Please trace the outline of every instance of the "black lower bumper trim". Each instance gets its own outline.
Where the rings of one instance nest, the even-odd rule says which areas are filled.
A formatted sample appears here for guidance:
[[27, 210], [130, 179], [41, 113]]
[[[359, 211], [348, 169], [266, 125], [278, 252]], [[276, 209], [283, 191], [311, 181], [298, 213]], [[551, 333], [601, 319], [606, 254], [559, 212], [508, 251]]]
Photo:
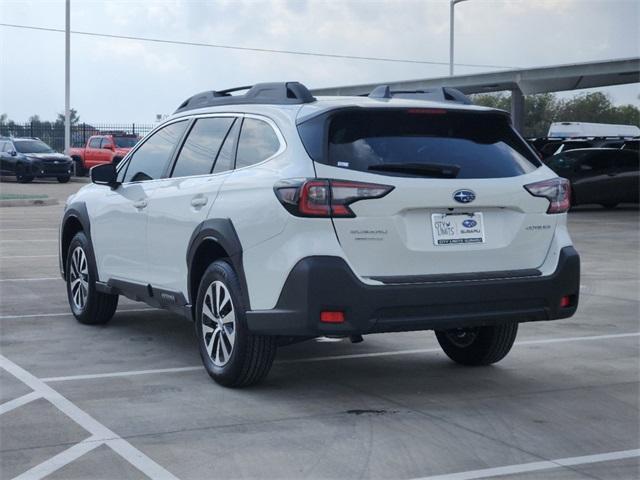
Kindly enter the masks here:
[[[297, 263], [288, 276], [275, 309], [247, 312], [248, 327], [252, 333], [297, 336], [346, 335], [385, 332], [457, 328], [504, 323], [561, 319], [572, 316], [577, 308], [579, 293], [580, 259], [574, 247], [565, 247], [560, 252], [558, 266], [553, 274], [546, 276], [463, 280], [456, 278], [451, 282], [438, 278], [439, 282], [379, 285], [373, 286], [362, 283], [341, 258], [328, 256], [308, 257]], [[338, 324], [320, 323], [320, 313], [324, 310], [339, 310], [345, 313], [345, 322]], [[571, 301], [568, 307], [560, 308], [560, 299], [568, 295]]]

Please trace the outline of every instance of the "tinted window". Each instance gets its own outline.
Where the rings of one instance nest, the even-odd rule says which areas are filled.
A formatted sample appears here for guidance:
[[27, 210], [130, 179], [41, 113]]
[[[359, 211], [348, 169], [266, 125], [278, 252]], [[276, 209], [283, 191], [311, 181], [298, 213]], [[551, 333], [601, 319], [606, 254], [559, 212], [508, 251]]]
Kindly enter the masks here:
[[130, 137], [114, 137], [114, 140], [117, 147], [122, 148], [132, 148], [137, 143], [138, 139], [138, 137], [132, 136]]
[[260, 120], [249, 118], [245, 118], [243, 122], [238, 146], [236, 163], [235, 168], [240, 168], [251, 165], [265, 160], [275, 154], [279, 148], [279, 141], [272, 127], [267, 123]]
[[548, 160], [547, 165], [552, 169], [557, 172], [565, 171], [574, 170], [579, 163], [580, 159], [584, 157], [587, 153], [580, 151], [568, 151], [570, 152], [565, 152], [555, 155]]
[[0, 152], [6, 151], [5, 149], [8, 142], [2, 141], [0, 141]]
[[111, 139], [106, 137], [102, 139], [101, 144], [101, 148], [104, 148], [108, 146], [113, 146], [113, 143]]
[[349, 169], [391, 175], [414, 175], [431, 176], [446, 175], [458, 178], [494, 178], [518, 176], [535, 170], [540, 164], [539, 160], [526, 144], [513, 130], [504, 116], [491, 114], [474, 114], [419, 110], [403, 110], [338, 113], [330, 123], [329, 138], [328, 164]]
[[124, 178], [124, 182], [137, 181], [156, 179], [161, 177], [170, 160], [175, 147], [182, 136], [187, 125], [187, 121], [181, 121], [166, 126], [152, 135], [139, 149], [135, 151], [128, 164], [126, 173]]
[[207, 174], [211, 172], [218, 152], [230, 127], [233, 122], [234, 118], [206, 118], [197, 120], [190, 132], [181, 150], [174, 168], [172, 176], [176, 177]]
[[232, 170], [234, 163], [234, 157], [237, 140], [241, 122], [240, 120], [236, 120], [227, 135], [223, 145], [219, 153], [214, 166], [213, 173], [217, 173]]
[[640, 168], [640, 157], [637, 151], [628, 151], [622, 150], [616, 153], [616, 161], [615, 163], [617, 167], [624, 171], [638, 171]]
[[54, 152], [53, 149], [43, 142], [39, 140], [15, 140], [14, 143], [16, 151], [22, 153], [50, 153]]
[[609, 154], [599, 152], [595, 152], [584, 156], [581, 161], [579, 167], [581, 171], [588, 173], [603, 173], [609, 171], [613, 166], [613, 160]]
[[101, 138], [99, 137], [93, 137], [95, 138], [91, 138], [89, 142], [89, 148], [100, 148]]

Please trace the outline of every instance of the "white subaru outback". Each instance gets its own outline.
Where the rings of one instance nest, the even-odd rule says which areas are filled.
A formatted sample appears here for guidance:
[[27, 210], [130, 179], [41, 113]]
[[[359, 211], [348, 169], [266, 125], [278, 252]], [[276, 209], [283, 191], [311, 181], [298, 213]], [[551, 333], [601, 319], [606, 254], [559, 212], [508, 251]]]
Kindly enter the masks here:
[[238, 387], [256, 383], [265, 377], [273, 362], [277, 346], [320, 336], [350, 337], [354, 342], [371, 333], [433, 330], [448, 357], [463, 365], [487, 365], [501, 360], [511, 349], [520, 322], [560, 319], [573, 315], [578, 304], [580, 263], [565, 226], [570, 197], [569, 184], [546, 167], [512, 127], [509, 116], [502, 111], [474, 106], [460, 92], [446, 88], [415, 92], [395, 92], [382, 85], [366, 97], [314, 97], [301, 83], [289, 82], [202, 93], [185, 100], [174, 115], [140, 141], [118, 165], [100, 165], [91, 170], [92, 182], [67, 200], [60, 232], [60, 265], [73, 315], [84, 324], [106, 323], [115, 313], [119, 295], [177, 312], [194, 321], [202, 360], [209, 375], [221, 385]]

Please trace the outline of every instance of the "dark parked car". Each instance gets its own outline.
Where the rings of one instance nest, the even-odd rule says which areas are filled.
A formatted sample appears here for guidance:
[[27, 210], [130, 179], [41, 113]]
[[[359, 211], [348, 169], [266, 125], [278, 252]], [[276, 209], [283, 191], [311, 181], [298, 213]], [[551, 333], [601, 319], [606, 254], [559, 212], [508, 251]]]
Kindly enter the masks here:
[[638, 151], [622, 149], [593, 148], [572, 150], [556, 154], [547, 161], [547, 165], [560, 176], [570, 180], [572, 191], [572, 205], [599, 204], [607, 208], [613, 208], [620, 203], [639, 203], [639, 173], [640, 157]]
[[35, 177], [46, 178], [56, 178], [61, 184], [69, 181], [73, 167], [73, 163], [70, 157], [56, 152], [44, 142], [36, 138], [26, 138], [0, 137], [0, 175], [15, 175], [17, 181], [21, 183], [31, 182]]

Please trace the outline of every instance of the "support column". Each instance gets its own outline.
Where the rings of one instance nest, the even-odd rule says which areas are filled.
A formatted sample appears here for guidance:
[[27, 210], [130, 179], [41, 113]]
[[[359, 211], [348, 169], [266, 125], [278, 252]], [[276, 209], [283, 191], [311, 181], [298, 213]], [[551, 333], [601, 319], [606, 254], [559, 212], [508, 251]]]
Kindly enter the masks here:
[[525, 102], [524, 95], [520, 89], [516, 87], [511, 92], [511, 115], [514, 127], [519, 133], [523, 134], [524, 124]]

